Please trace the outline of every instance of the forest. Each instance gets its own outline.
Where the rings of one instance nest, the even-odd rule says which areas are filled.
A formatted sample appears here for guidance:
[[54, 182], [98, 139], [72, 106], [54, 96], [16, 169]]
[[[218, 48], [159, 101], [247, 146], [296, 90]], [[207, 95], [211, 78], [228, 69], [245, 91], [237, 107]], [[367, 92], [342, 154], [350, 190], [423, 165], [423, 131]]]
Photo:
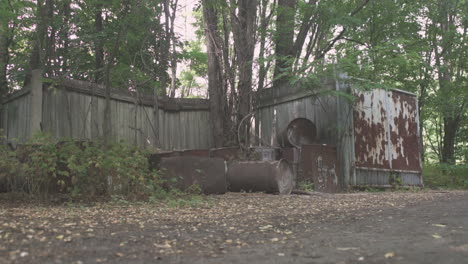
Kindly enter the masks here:
[[343, 1], [307, 0], [203, 0], [191, 5], [191, 38], [187, 41], [176, 23], [185, 16], [181, 10], [192, 1], [174, 0], [31, 0], [2, 0], [0, 4], [0, 99], [30, 83], [33, 70], [39, 70], [44, 82], [53, 77], [67, 78], [102, 84], [106, 89], [115, 88], [171, 97], [201, 97], [210, 99], [210, 109], [216, 147], [228, 145], [237, 140], [237, 128], [240, 122], [252, 109], [252, 92], [301, 82], [309, 87], [316, 87], [323, 78], [335, 78], [339, 72], [347, 73], [356, 89], [395, 88], [415, 93], [418, 97], [424, 161], [428, 168], [444, 168], [465, 167], [468, 159], [468, 97], [467, 72], [468, 50], [467, 46], [468, 4], [466, 0], [347, 0]]

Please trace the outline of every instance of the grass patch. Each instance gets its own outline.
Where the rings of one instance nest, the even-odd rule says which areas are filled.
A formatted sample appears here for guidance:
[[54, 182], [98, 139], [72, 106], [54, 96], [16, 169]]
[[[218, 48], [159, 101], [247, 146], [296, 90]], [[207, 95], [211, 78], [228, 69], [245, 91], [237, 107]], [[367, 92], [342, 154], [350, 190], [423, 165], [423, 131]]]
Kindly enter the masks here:
[[468, 165], [466, 164], [458, 165], [438, 164], [433, 164], [429, 163], [424, 165], [423, 172], [423, 178], [425, 186], [429, 188], [455, 189], [463, 189], [468, 190]]

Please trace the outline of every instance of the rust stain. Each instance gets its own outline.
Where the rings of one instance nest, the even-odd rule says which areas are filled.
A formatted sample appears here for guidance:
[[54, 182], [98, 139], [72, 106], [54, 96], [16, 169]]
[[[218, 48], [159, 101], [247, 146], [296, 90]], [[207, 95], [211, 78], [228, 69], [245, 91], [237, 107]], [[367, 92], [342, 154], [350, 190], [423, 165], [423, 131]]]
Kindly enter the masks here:
[[376, 96], [372, 93], [366, 97], [364, 93], [360, 93], [354, 113], [355, 141], [355, 148], [356, 158], [355, 162], [356, 166], [379, 168], [390, 169], [390, 164], [387, 155], [387, 148], [388, 142], [385, 128], [387, 116], [381, 98]]
[[358, 99], [355, 106], [354, 117], [355, 147], [355, 165], [358, 167], [364, 167], [381, 169], [421, 171], [420, 160], [419, 135], [417, 107], [416, 97], [396, 91], [372, 90], [374, 91], [363, 93], [356, 93]]
[[394, 125], [390, 128], [390, 136], [392, 144], [392, 169], [405, 170], [421, 171], [420, 158], [419, 134], [416, 98], [412, 96], [400, 93], [394, 93], [392, 95], [394, 115], [393, 122]]
[[313, 181], [316, 191], [334, 193], [339, 192], [341, 188], [341, 183], [339, 177], [339, 169], [337, 165], [337, 154], [335, 146], [330, 146], [314, 144], [303, 145], [301, 151], [301, 158], [300, 165], [303, 171], [302, 179]]

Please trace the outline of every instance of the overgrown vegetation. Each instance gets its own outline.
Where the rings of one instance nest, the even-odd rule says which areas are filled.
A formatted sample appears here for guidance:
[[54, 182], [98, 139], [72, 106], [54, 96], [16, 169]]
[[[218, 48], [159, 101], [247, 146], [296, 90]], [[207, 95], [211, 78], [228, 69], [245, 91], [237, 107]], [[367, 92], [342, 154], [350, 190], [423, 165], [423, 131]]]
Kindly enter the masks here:
[[4, 145], [0, 145], [0, 184], [6, 192], [23, 193], [31, 196], [45, 198], [53, 194], [63, 194], [71, 200], [79, 199], [108, 198], [112, 200], [140, 200], [151, 201], [168, 199], [180, 201], [189, 195], [193, 196], [201, 193], [196, 186], [185, 192], [178, 190], [164, 188], [164, 180], [159, 177], [158, 171], [150, 169], [145, 151], [120, 143], [105, 144], [100, 142], [76, 141], [64, 138], [58, 141], [47, 135], [39, 134], [26, 144], [20, 145], [15, 151]]
[[297, 183], [297, 189], [303, 191], [311, 192], [315, 191], [314, 185], [313, 181], [305, 180], [304, 180]]
[[454, 165], [434, 163], [429, 163], [424, 165], [423, 174], [424, 183], [426, 187], [433, 188], [463, 189], [468, 189], [468, 164]]

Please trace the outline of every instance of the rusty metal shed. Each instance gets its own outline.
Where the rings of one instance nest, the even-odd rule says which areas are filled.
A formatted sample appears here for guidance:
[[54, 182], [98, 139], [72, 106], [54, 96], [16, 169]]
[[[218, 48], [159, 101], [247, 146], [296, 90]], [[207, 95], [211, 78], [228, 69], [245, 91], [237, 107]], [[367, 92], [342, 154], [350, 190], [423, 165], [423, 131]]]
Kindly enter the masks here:
[[[337, 191], [337, 186], [343, 188], [355, 186], [389, 186], [396, 184], [419, 186], [423, 184], [421, 172], [420, 141], [418, 104], [416, 95], [405, 91], [394, 89], [389, 90], [377, 89], [366, 91], [360, 91], [353, 89], [346, 78], [342, 78], [337, 81], [325, 82], [320, 92], [315, 92], [303, 86], [285, 87], [278, 89], [265, 89], [257, 94], [257, 100], [254, 125], [257, 139], [254, 145], [280, 147], [278, 140], [282, 132], [292, 120], [299, 118], [305, 118], [311, 120], [316, 126], [316, 139], [314, 144], [327, 146], [327, 148], [313, 147], [302, 147], [299, 151], [303, 157], [295, 158], [297, 162], [302, 163], [299, 170], [304, 176], [308, 173], [300, 170], [314, 167], [317, 160], [308, 160], [304, 157], [314, 157], [318, 159], [330, 156], [329, 146], [336, 148], [336, 159], [331, 162], [336, 163], [338, 178], [338, 185], [327, 188], [332, 192]], [[336, 90], [354, 95], [356, 99], [352, 102], [342, 96], [333, 96], [323, 90]], [[327, 153], [307, 153], [321, 150], [327, 149]]]

